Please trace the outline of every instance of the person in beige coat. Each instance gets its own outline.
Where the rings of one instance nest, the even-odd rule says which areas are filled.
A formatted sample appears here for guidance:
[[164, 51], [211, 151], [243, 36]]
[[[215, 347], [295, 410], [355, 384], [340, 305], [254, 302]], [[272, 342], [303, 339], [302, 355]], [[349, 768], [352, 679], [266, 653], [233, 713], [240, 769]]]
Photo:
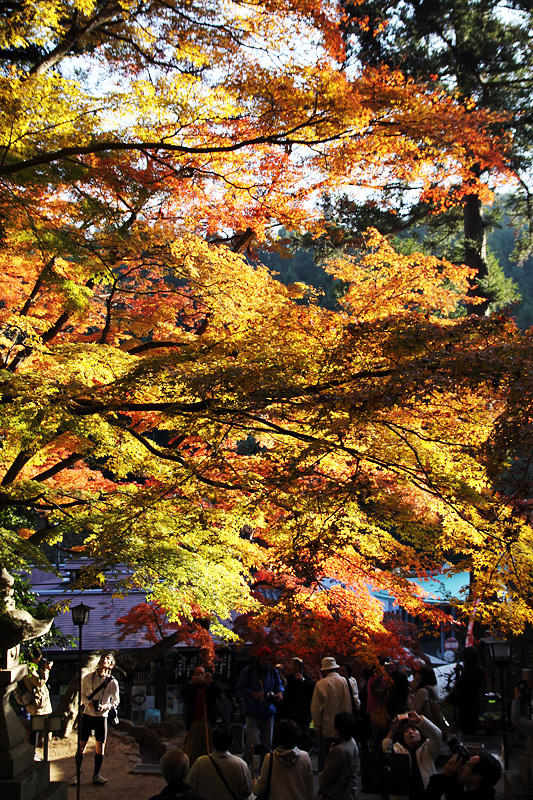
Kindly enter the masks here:
[[[52, 713], [52, 707], [48, 688], [47, 686], [50, 670], [53, 664], [42, 657], [41, 651], [35, 650], [32, 655], [36, 662], [30, 667], [30, 671], [23, 679], [24, 686], [32, 695], [32, 699], [26, 706], [27, 712], [32, 716], [42, 716]], [[36, 751], [40, 743], [40, 733], [36, 731], [30, 734], [30, 743], [32, 738], [35, 750], [34, 759], [39, 762], [42, 759]]]
[[311, 703], [311, 711], [314, 731], [317, 738], [318, 748], [318, 772], [322, 771], [329, 749], [337, 737], [334, 723], [336, 714], [345, 711], [351, 713], [354, 705], [357, 712], [360, 707], [357, 683], [354, 678], [344, 678], [339, 673], [340, 667], [333, 657], [324, 657], [321, 663], [321, 671], [324, 677], [316, 684]]
[[239, 757], [232, 755], [229, 751], [233, 741], [233, 731], [230, 725], [222, 724], [212, 729], [212, 735], [214, 750], [211, 754], [200, 756], [191, 767], [185, 779], [190, 786], [192, 791], [196, 792], [207, 800], [248, 800], [252, 791], [252, 784], [250, 772], [246, 763]]
[[349, 712], [341, 712], [335, 716], [335, 726], [338, 736], [338, 740], [331, 748], [327, 756], [325, 766], [318, 776], [319, 786], [324, 800], [357, 800], [358, 790], [359, 762], [357, 745], [353, 738], [355, 723], [354, 717]]

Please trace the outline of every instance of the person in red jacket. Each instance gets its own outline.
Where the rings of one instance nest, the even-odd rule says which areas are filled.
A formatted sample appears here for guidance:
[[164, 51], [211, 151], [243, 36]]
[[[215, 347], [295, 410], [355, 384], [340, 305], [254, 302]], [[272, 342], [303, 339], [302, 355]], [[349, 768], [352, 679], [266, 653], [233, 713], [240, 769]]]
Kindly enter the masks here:
[[182, 696], [185, 703], [185, 725], [187, 733], [184, 743], [184, 749], [189, 759], [190, 767], [200, 756], [209, 754], [212, 745], [211, 738], [212, 728], [216, 722], [217, 713], [216, 702], [221, 694], [220, 688], [211, 675], [203, 666], [199, 665], [194, 668], [190, 682], [183, 687]]

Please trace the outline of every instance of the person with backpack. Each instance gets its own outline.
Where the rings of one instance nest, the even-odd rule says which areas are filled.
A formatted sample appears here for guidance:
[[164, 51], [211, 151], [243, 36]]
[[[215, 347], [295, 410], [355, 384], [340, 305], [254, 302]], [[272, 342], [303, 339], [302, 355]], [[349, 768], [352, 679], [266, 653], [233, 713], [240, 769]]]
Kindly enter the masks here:
[[[35, 648], [31, 653], [34, 662], [30, 665], [28, 674], [22, 679], [23, 683], [23, 699], [27, 702], [23, 703], [30, 716], [44, 716], [52, 713], [52, 707], [47, 683], [50, 671], [54, 663], [46, 660], [39, 649]], [[30, 743], [32, 738], [35, 750], [34, 756], [34, 760], [39, 761], [42, 759], [37, 752], [39, 745], [40, 736], [39, 732], [35, 731], [30, 736]]]
[[[93, 730], [95, 737], [95, 752], [94, 769], [92, 782], [97, 785], [105, 785], [109, 780], [100, 775], [100, 770], [103, 760], [107, 735], [107, 728], [108, 716], [112, 708], [116, 708], [119, 704], [119, 689], [117, 681], [112, 677], [112, 670], [115, 665], [115, 660], [111, 652], [101, 656], [96, 671], [89, 673], [82, 679], [81, 688], [81, 701], [83, 705], [82, 719], [77, 723], [81, 726], [80, 733], [80, 748], [76, 756], [77, 763], [80, 772], [85, 748]], [[77, 774], [71, 779], [71, 785], [77, 785]]]
[[276, 704], [282, 702], [284, 689], [280, 676], [276, 669], [271, 666], [271, 649], [263, 645], [258, 651], [256, 661], [243, 669], [240, 674], [237, 684], [236, 691], [242, 702], [242, 711], [245, 718], [246, 732], [245, 759], [248, 764], [252, 764], [253, 752], [256, 745], [260, 744], [261, 761], [262, 765], [265, 755], [272, 749], [272, 739], [276, 709]]

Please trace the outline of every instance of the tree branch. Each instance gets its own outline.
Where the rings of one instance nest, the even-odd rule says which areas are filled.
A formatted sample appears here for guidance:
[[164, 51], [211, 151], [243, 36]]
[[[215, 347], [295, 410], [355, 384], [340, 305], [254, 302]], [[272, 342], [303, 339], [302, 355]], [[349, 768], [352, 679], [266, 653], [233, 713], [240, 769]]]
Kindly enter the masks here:
[[184, 346], [184, 343], [174, 342], [164, 342], [153, 341], [144, 343], [126, 351], [130, 354], [138, 354], [147, 351], [155, 349], [164, 348], [180, 348]]
[[73, 453], [47, 470], [32, 478], [33, 481], [42, 482], [55, 475], [61, 471], [73, 465], [84, 457], [82, 453]]
[[186, 463], [182, 456], [164, 452], [155, 447], [150, 441], [137, 432], [132, 427], [122, 425], [118, 420], [110, 423], [114, 426], [126, 431], [141, 444], [152, 454], [159, 458], [177, 463], [189, 471], [199, 481], [215, 488], [220, 488], [232, 490], [251, 491], [250, 489], [239, 484], [230, 484], [220, 481], [215, 481], [205, 477], [200, 472], [190, 465]]
[[7, 485], [12, 483], [31, 457], [31, 453], [26, 450], [22, 450], [18, 454], [5, 474], [0, 485]]
[[91, 145], [65, 147], [58, 150], [35, 156], [26, 160], [14, 163], [0, 165], [0, 177], [6, 177], [37, 166], [47, 165], [76, 156], [91, 155], [112, 152], [126, 152], [137, 151], [151, 158], [151, 151], [159, 152], [176, 153], [182, 155], [224, 153], [234, 152], [254, 145], [267, 144], [278, 145], [284, 147], [295, 144], [308, 144], [316, 145], [339, 139], [345, 135], [346, 131], [324, 138], [314, 137], [295, 140], [291, 138], [296, 133], [317, 124], [318, 120], [309, 119], [289, 130], [282, 133], [255, 137], [224, 145], [198, 146], [175, 145], [167, 142], [139, 142], [135, 143], [115, 142], [102, 142]]
[[49, 70], [63, 59], [81, 38], [92, 32], [97, 31], [99, 27], [112, 22], [123, 10], [119, 4], [115, 4], [110, 7], [106, 13], [97, 14], [81, 26], [77, 24], [77, 11], [73, 16], [70, 27], [64, 37], [50, 53], [38, 63], [31, 68], [30, 74], [39, 75]]
[[46, 275], [54, 265], [55, 260], [55, 256], [52, 256], [50, 260], [46, 264], [39, 275], [29, 296], [20, 311], [20, 315], [26, 316], [35, 298], [42, 287]]

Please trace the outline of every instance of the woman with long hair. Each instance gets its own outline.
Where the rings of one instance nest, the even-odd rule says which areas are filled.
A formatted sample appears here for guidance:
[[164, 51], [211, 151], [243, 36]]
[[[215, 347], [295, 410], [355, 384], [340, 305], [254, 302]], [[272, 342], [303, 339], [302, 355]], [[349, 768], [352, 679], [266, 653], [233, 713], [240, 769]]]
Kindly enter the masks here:
[[410, 699], [410, 689], [407, 676], [401, 671], [397, 669], [390, 672], [390, 692], [387, 706], [387, 710], [392, 720], [398, 715], [412, 709], [412, 703]]
[[433, 668], [424, 664], [418, 668], [416, 675], [417, 679], [417, 686], [413, 700], [413, 708], [418, 714], [423, 716], [435, 724], [442, 732], [443, 728], [443, 719], [436, 690], [437, 679]]
[[[436, 772], [435, 760], [439, 753], [441, 738], [441, 732], [431, 721], [413, 711], [409, 711], [403, 720], [395, 718], [387, 735], [381, 744], [390, 772], [388, 791], [391, 799], [408, 798], [408, 800], [422, 800], [430, 778]], [[395, 771], [401, 762], [403, 769]]]

